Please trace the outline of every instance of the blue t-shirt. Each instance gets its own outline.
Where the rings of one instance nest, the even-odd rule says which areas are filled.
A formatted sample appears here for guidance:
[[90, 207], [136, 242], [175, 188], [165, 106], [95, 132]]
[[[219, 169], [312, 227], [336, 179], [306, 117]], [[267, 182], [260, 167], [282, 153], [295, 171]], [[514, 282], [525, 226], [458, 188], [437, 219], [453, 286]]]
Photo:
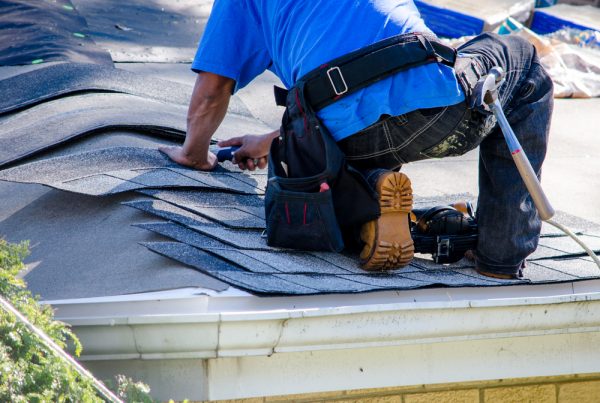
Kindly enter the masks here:
[[[273, 71], [289, 89], [297, 79], [324, 63], [350, 52], [395, 35], [410, 32], [429, 32], [412, 0], [216, 0], [192, 66], [193, 71], [205, 71], [231, 78], [236, 81], [235, 91], [242, 88], [266, 69]], [[347, 96], [317, 112], [319, 117], [334, 137], [338, 141], [374, 123], [384, 114], [396, 116], [418, 109], [453, 105], [464, 100], [464, 95], [452, 68], [438, 63], [432, 63], [401, 72]]]

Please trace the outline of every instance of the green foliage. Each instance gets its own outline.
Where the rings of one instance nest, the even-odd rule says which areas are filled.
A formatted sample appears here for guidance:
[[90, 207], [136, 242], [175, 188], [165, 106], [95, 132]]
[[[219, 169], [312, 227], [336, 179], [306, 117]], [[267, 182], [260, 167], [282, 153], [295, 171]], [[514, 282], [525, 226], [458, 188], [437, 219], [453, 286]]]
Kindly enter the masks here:
[[[81, 377], [69, 364], [53, 354], [42, 342], [11, 314], [0, 308], [0, 402], [103, 402], [90, 381]], [[0, 238], [0, 294], [9, 301], [35, 325], [46, 333], [63, 349], [70, 342], [74, 347], [76, 356], [80, 354], [82, 348], [78, 339], [64, 323], [54, 320], [51, 306], [41, 306], [25, 287], [24, 281], [17, 276], [24, 267], [22, 261], [28, 253], [28, 243], [22, 243], [17, 245], [9, 244]], [[149, 389], [145, 384], [137, 383], [120, 375], [117, 379], [116, 393], [125, 401], [134, 402], [153, 402], [148, 394]]]
[[118, 386], [117, 389], [117, 395], [121, 398], [125, 400], [144, 403], [152, 403], [155, 401], [150, 398], [149, 394], [150, 390], [148, 386], [140, 382], [134, 382], [133, 380], [122, 375], [118, 375], [116, 378]]

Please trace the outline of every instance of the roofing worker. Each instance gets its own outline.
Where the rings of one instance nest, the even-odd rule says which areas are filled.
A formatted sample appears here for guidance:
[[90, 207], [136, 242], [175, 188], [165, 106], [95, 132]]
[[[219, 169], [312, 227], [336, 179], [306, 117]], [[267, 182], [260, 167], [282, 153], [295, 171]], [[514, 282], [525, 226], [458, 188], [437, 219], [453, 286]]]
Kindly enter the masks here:
[[[216, 0], [192, 67], [198, 74], [188, 114], [188, 131], [183, 147], [166, 147], [161, 150], [177, 163], [202, 170], [212, 170], [217, 158], [208, 150], [211, 137], [224, 118], [231, 95], [267, 69], [275, 73], [289, 90], [301, 82], [303, 94], [310, 91], [310, 105], [303, 98], [298, 108], [310, 106], [344, 154], [349, 166], [370, 174], [368, 178], [379, 198], [381, 216], [362, 225], [361, 234], [364, 245], [360, 256], [364, 269], [383, 269], [405, 266], [413, 258], [413, 248], [406, 216], [412, 207], [412, 193], [409, 179], [398, 171], [402, 164], [423, 159], [458, 156], [480, 145], [478, 219], [477, 270], [482, 274], [499, 278], [513, 278], [520, 275], [526, 257], [537, 248], [541, 222], [492, 115], [471, 107], [471, 93], [478, 79], [496, 65], [506, 72], [506, 81], [499, 89], [501, 102], [507, 117], [538, 175], [545, 156], [553, 101], [551, 80], [539, 63], [534, 47], [520, 37], [483, 34], [461, 46], [457, 53], [440, 44], [424, 23], [412, 0]], [[278, 137], [279, 131], [261, 135], [246, 135], [222, 142], [220, 146], [242, 145], [234, 157], [242, 169], [265, 168], [272, 141]], [[411, 56], [416, 46], [428, 52], [427, 60], [409, 62], [390, 53], [376, 61], [377, 52], [383, 49]], [[395, 64], [391, 71], [371, 77], [382, 65]], [[344, 57], [348, 54], [356, 56], [348, 64]]]

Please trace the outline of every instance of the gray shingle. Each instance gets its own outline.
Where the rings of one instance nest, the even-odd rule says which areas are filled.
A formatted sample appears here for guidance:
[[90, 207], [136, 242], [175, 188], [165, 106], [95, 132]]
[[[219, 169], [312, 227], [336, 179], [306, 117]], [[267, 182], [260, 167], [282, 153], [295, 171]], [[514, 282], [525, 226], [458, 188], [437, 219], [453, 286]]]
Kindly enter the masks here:
[[[113, 92], [129, 94], [179, 105], [187, 106], [191, 98], [192, 86], [181, 84], [106, 66], [86, 64], [64, 63], [52, 65], [4, 79], [0, 81], [0, 91], [3, 95], [0, 99], [0, 114], [13, 111], [66, 95], [84, 91]], [[234, 99], [230, 105], [229, 112], [249, 117], [253, 116], [239, 99]]]
[[[291, 283], [314, 290], [320, 293], [355, 292], [410, 289], [429, 286], [494, 286], [576, 280], [587, 276], [600, 277], [589, 259], [563, 260], [552, 259], [530, 262], [523, 279], [511, 280], [494, 279], [478, 274], [474, 269], [474, 262], [465, 259], [450, 265], [438, 265], [429, 259], [417, 258], [407, 267], [389, 272], [366, 272], [360, 268], [357, 255], [322, 252], [302, 252], [267, 247], [265, 239], [261, 237], [261, 231], [232, 229], [222, 225], [229, 219], [236, 220], [235, 215], [227, 217], [227, 210], [219, 207], [210, 207], [212, 198], [218, 199], [218, 203], [233, 204], [240, 212], [247, 200], [251, 206], [247, 211], [262, 212], [262, 199], [250, 196], [235, 196], [218, 193], [179, 191], [160, 191], [148, 190], [143, 193], [188, 206], [201, 205], [196, 209], [202, 216], [216, 219], [216, 224], [193, 224], [187, 232], [165, 227], [159, 233], [185, 243], [191, 244], [250, 272], [258, 273], [265, 277], [253, 277], [255, 292], [264, 293], [266, 288], [277, 294], [296, 293], [285, 289], [274, 290], [274, 282], [262, 288], [255, 281], [265, 281], [270, 276], [285, 280], [280, 286]], [[542, 243], [561, 245], [567, 240], [552, 235], [542, 238]], [[593, 234], [588, 236], [591, 243], [597, 242], [600, 238]], [[192, 222], [177, 218], [183, 224], [188, 225]], [[428, 203], [438, 204], [441, 202], [429, 200]], [[247, 282], [244, 289], [251, 289]]]
[[325, 261], [309, 254], [298, 252], [276, 252], [247, 250], [239, 251], [245, 256], [265, 263], [272, 267], [274, 272], [291, 273], [306, 273], [329, 274], [339, 275], [352, 273], [338, 266], [332, 265]]
[[[507, 280], [496, 280], [481, 276], [467, 275], [455, 270], [447, 269], [441, 269], [439, 270], [434, 270], [420, 271], [402, 274], [403, 277], [424, 282], [431, 286], [481, 286], [506, 284]], [[522, 283], [524, 281], [517, 281]]]
[[88, 94], [59, 99], [39, 105], [5, 119], [0, 125], [0, 166], [15, 162], [50, 148], [101, 130], [114, 129], [129, 129], [157, 136], [183, 141], [186, 128], [185, 124], [186, 110], [184, 106], [173, 105], [124, 94]]
[[527, 279], [533, 282], [543, 282], [566, 281], [573, 281], [578, 279], [578, 277], [564, 273], [560, 271], [554, 270], [544, 265], [541, 265], [536, 262], [528, 262], [524, 274]]
[[173, 259], [208, 274], [237, 287], [258, 293], [267, 294], [314, 294], [320, 291], [286, 280], [277, 276], [245, 272], [232, 264], [217, 258], [207, 253], [188, 245], [176, 242], [153, 242], [142, 244], [147, 248], [159, 254]]
[[208, 187], [218, 190], [226, 190], [246, 194], [262, 194], [263, 191], [250, 184], [245, 178], [251, 176], [245, 173], [230, 173], [221, 167], [218, 167], [214, 172], [206, 172], [188, 169], [173, 167], [171, 170], [187, 177], [203, 183]]
[[411, 289], [423, 287], [429, 284], [419, 280], [410, 279], [401, 275], [395, 274], [397, 272], [376, 274], [377, 273], [365, 274], [363, 270], [363, 274], [349, 275], [341, 275], [341, 277], [345, 279], [386, 289], [394, 290], [401, 289]]
[[205, 236], [184, 226], [171, 222], [155, 222], [151, 223], [144, 223], [134, 224], [134, 226], [148, 230], [172, 239], [201, 249], [210, 248], [223, 248], [225, 245], [211, 237]]
[[167, 190], [155, 189], [138, 190], [139, 193], [169, 202], [187, 208], [192, 208], [202, 206], [212, 207], [216, 206], [235, 207], [243, 208], [248, 207], [259, 209], [264, 209], [264, 197], [259, 195], [246, 195], [218, 192], [194, 190], [183, 190], [171, 189]]
[[122, 204], [154, 215], [161, 218], [190, 227], [196, 225], [203, 225], [205, 226], [214, 225], [211, 221], [201, 216], [160, 200], [140, 200], [136, 201], [126, 202]]
[[241, 249], [266, 250], [270, 251], [283, 250], [282, 248], [278, 248], [267, 245], [266, 239], [262, 235], [262, 231], [254, 230], [238, 230], [230, 229], [218, 226], [211, 226], [193, 225], [193, 229], [207, 235], [215, 238], [231, 246]]
[[162, 235], [203, 250], [239, 265], [248, 271], [264, 273], [306, 273], [329, 274], [349, 274], [349, 271], [331, 264], [315, 256], [301, 252], [276, 252], [245, 250], [240, 250], [218, 241], [212, 238], [174, 223], [151, 223], [136, 225], [139, 227], [144, 228]]
[[[540, 268], [545, 268], [560, 272], [566, 275], [581, 279], [590, 278], [596, 278], [600, 277], [600, 270], [590, 258], [586, 256], [587, 257], [560, 259], [549, 259], [539, 260], [527, 263], [526, 274], [530, 264], [531, 265], [535, 265]], [[555, 277], [553, 273], [551, 277]]]
[[116, 171], [112, 171], [104, 175], [106, 175], [123, 180], [125, 180], [143, 187], [153, 187], [151, 188], [163, 187], [167, 184], [173, 187], [206, 187], [205, 183], [189, 178], [188, 176], [182, 175], [167, 168], [151, 168], [149, 169], [136, 169]]
[[[570, 256], [587, 256], [586, 252], [572, 239], [566, 235], [564, 236], [542, 237], [540, 240], [538, 249], [529, 257], [529, 260], [543, 259]], [[600, 254], [600, 238], [596, 236], [591, 236], [586, 234], [582, 234], [578, 236], [587, 246], [598, 254]]]
[[174, 259], [182, 263], [189, 265], [202, 271], [208, 274], [213, 275], [226, 271], [239, 271], [242, 269], [232, 264], [194, 247], [178, 242], [146, 242], [141, 244], [151, 250], [157, 253]]
[[[37, 183], [68, 191], [92, 195], [111, 194], [136, 189], [151, 187], [193, 187], [215, 189], [246, 194], [256, 194], [259, 190], [235, 178], [236, 174], [227, 175], [226, 172], [208, 173], [182, 168], [156, 149], [131, 147], [114, 147], [42, 160], [0, 171], [0, 180], [27, 183]], [[113, 178], [108, 180], [106, 176]]]
[[314, 289], [321, 293], [352, 293], [372, 291], [382, 290], [384, 288], [377, 285], [371, 284], [366, 284], [347, 279], [339, 276], [331, 275], [321, 275], [315, 274], [311, 275], [301, 274], [277, 274], [272, 276], [300, 286]]

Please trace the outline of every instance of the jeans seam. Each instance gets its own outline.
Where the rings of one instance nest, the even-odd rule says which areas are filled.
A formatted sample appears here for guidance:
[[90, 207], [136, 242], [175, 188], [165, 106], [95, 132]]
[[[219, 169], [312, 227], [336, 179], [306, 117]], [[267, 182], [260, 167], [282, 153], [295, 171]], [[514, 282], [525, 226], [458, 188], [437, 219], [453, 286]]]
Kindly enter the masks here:
[[408, 146], [415, 140], [415, 138], [431, 127], [432, 125], [436, 123], [447, 110], [449, 106], [445, 106], [442, 111], [437, 114], [425, 125], [421, 129], [417, 131], [397, 147], [393, 148], [393, 151], [399, 151]]
[[393, 147], [393, 144], [386, 121], [383, 122], [383, 127], [389, 147], [386, 149], [367, 154], [355, 155], [346, 157], [347, 160], [356, 160], [377, 157], [391, 152], [398, 161], [399, 162], [404, 163], [405, 161], [400, 158], [396, 153], [410, 145], [415, 139], [419, 135], [436, 123], [447, 110], [449, 106], [445, 106], [442, 111], [437, 114], [428, 122], [397, 147]]
[[388, 147], [383, 150], [379, 150], [375, 152], [367, 154], [354, 155], [350, 156], [346, 156], [346, 160], [357, 160], [376, 157], [387, 154], [391, 151], [393, 152], [393, 148], [391, 142], [391, 140], [388, 134], [389, 132], [386, 121], [382, 121], [382, 126], [384, 134]]
[[386, 137], [389, 146], [388, 150], [396, 160], [399, 163], [404, 163], [404, 161], [402, 160], [394, 149], [390, 131], [386, 121], [386, 124], [384, 124], [384, 133]]

